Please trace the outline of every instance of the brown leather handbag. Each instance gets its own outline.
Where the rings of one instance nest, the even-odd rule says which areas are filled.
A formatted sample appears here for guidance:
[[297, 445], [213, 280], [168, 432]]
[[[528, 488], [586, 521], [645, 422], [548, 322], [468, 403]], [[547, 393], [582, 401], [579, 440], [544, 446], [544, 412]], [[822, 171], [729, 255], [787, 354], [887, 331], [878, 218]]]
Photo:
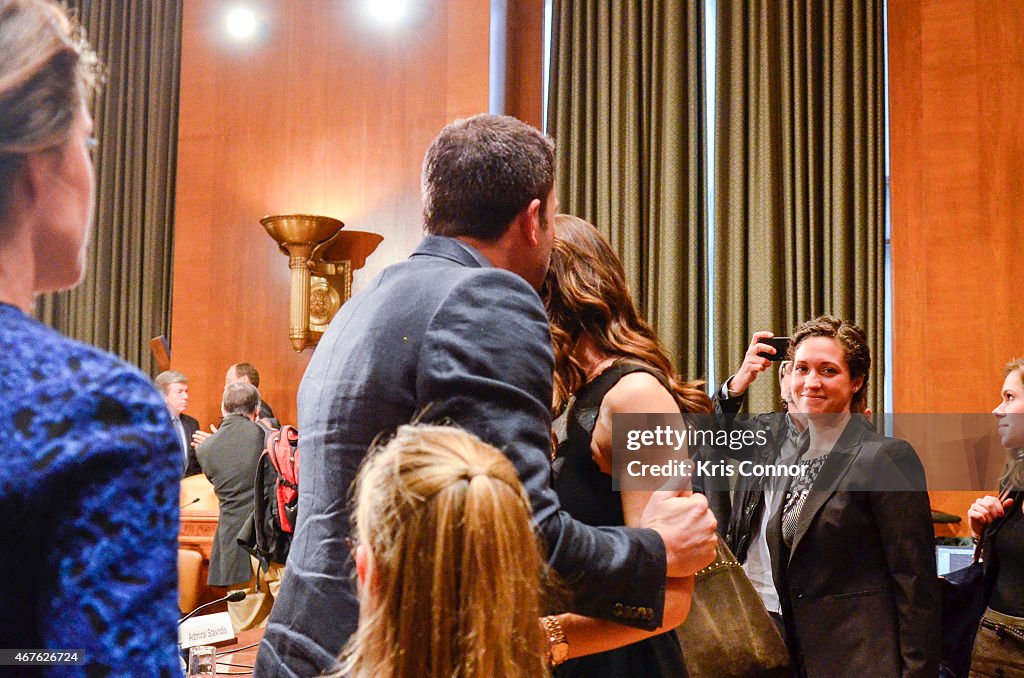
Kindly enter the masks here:
[[692, 603], [686, 621], [676, 629], [690, 678], [727, 678], [782, 677], [790, 675], [788, 652], [783, 640], [756, 591], [728, 546], [719, 538], [716, 558], [714, 562], [696, 574]]

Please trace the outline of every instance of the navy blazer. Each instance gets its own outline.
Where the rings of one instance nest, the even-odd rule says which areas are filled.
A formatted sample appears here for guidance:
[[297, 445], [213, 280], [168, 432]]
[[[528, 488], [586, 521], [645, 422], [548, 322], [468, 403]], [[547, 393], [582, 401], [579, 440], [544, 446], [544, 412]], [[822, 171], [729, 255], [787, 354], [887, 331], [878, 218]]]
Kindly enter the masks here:
[[[940, 609], [932, 523], [923, 467], [914, 449], [905, 441], [881, 436], [861, 417], [854, 414], [834, 446], [815, 481], [800, 514], [791, 549], [782, 540], [781, 507], [769, 522], [767, 538], [772, 558], [773, 575], [783, 607], [787, 640], [796, 666], [802, 665], [810, 678], [830, 678], [834, 675], [933, 678], [938, 674]], [[806, 451], [810, 438], [804, 437], [799, 454]]]
[[573, 589], [575, 611], [654, 629], [661, 622], [666, 568], [664, 544], [656, 531], [618, 527], [589, 527], [563, 512], [550, 485], [550, 439], [553, 356], [547, 316], [536, 292], [519, 275], [493, 267], [478, 251], [456, 239], [428, 235], [408, 260], [388, 267], [343, 307], [319, 342], [298, 391], [298, 414], [302, 456], [297, 527], [280, 596], [275, 603], [258, 656], [255, 676], [310, 676], [329, 668], [358, 623], [358, 603], [352, 583], [352, 562], [343, 540], [350, 532], [349, 488], [371, 442], [424, 412], [421, 421], [452, 421], [503, 451], [513, 463], [530, 498], [535, 519], [552, 567]]

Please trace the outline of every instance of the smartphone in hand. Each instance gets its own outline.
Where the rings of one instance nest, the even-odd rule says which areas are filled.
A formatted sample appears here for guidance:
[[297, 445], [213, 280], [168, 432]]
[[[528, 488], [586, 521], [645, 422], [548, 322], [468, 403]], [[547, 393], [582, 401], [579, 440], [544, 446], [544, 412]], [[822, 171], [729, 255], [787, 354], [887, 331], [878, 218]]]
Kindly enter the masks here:
[[766, 344], [771, 346], [776, 350], [775, 354], [770, 354], [764, 351], [758, 352], [758, 356], [765, 358], [771, 361], [780, 361], [785, 359], [790, 343], [790, 337], [773, 337], [758, 340], [758, 343]]

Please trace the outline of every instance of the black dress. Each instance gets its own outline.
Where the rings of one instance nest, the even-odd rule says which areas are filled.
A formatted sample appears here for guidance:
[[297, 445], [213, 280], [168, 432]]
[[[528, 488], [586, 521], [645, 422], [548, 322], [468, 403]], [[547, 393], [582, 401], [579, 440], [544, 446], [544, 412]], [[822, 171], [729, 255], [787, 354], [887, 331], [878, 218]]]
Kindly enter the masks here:
[[1021, 509], [1021, 504], [1024, 500], [1024, 491], [1017, 490], [1010, 495], [1015, 501], [1006, 511], [1004, 517], [989, 525], [984, 536], [986, 584], [990, 592], [988, 607], [1006, 615], [1024, 617], [1024, 569], [1019, 564], [1024, 561], [1024, 513]]
[[[603, 398], [623, 376], [636, 372], [650, 373], [664, 383], [664, 377], [652, 368], [640, 364], [617, 361], [579, 391], [565, 416], [565, 433], [560, 438], [553, 464], [553, 485], [563, 508], [575, 519], [592, 526], [614, 526], [625, 525], [620, 493], [612, 490], [612, 477], [600, 471], [591, 454], [591, 439]], [[687, 675], [681, 649], [674, 632], [668, 632], [622, 648], [567, 661], [555, 669], [554, 674], [559, 678], [637, 678], [683, 677]]]

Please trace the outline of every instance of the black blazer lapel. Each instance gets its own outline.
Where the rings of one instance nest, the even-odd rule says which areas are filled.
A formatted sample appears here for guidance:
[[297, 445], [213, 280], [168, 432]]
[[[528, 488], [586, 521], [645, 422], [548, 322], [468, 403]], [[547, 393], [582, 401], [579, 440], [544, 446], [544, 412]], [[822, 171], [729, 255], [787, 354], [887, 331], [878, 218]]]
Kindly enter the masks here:
[[[790, 551], [790, 561], [797, 549], [803, 536], [807, 533], [816, 516], [839, 488], [861, 449], [860, 441], [864, 430], [855, 420], [859, 415], [853, 414], [842, 434], [836, 442], [813, 485], [801, 510], [793, 540], [793, 545]], [[807, 451], [809, 444], [809, 435], [803, 442], [800, 451], [801, 456]]]

